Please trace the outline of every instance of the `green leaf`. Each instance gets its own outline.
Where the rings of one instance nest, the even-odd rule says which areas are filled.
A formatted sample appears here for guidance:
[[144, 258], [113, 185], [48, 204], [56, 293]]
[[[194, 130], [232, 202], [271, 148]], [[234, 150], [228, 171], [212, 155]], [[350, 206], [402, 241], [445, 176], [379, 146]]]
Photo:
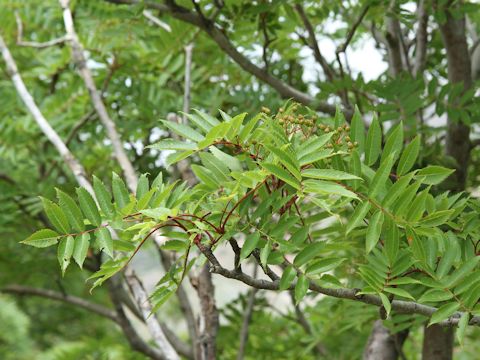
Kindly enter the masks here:
[[409, 208], [409, 210], [407, 213], [406, 220], [410, 222], [415, 222], [421, 219], [422, 216], [426, 209], [426, 200], [429, 193], [430, 188], [427, 188], [417, 195], [415, 199], [412, 203]]
[[305, 273], [309, 275], [310, 276], [319, 274], [330, 271], [337, 267], [347, 259], [331, 258], [326, 258], [324, 259], [317, 260], [312, 263], [312, 264], [308, 266]]
[[148, 146], [145, 148], [150, 148], [162, 151], [163, 150], [189, 150], [193, 151], [198, 149], [198, 148], [197, 144], [173, 139], [163, 139], [156, 143]]
[[432, 302], [438, 302], [450, 300], [453, 296], [454, 295], [450, 292], [444, 290], [436, 289], [431, 289], [426, 292], [419, 298], [419, 302], [421, 303]]
[[355, 109], [354, 114], [351, 121], [351, 129], [350, 134], [351, 138], [354, 142], [358, 142], [358, 148], [361, 154], [364, 150], [365, 142], [365, 125], [359, 110], [357, 106], [355, 106]]
[[255, 125], [261, 120], [264, 115], [263, 114], [259, 114], [254, 117], [248, 121], [248, 122], [241, 130], [239, 136], [240, 141], [243, 142], [247, 141], [251, 136], [252, 136]]
[[367, 255], [375, 247], [380, 237], [382, 227], [384, 219], [383, 211], [378, 210], [372, 217], [368, 226], [366, 237], [366, 249]]
[[240, 261], [241, 261], [248, 257], [251, 253], [257, 246], [260, 238], [260, 234], [259, 232], [247, 235], [246, 239], [242, 247], [240, 254]]
[[415, 298], [409, 293], [405, 290], [400, 288], [388, 287], [383, 289], [385, 290], [384, 291], [401, 297], [408, 298], [414, 301], [415, 301]]
[[100, 226], [102, 220], [100, 214], [94, 201], [91, 195], [86, 189], [82, 188], [77, 188], [76, 190], [78, 197], [80, 207], [83, 213], [88, 220], [95, 226]]
[[458, 328], [456, 333], [457, 337], [458, 340], [461, 346], [463, 346], [463, 342], [465, 333], [468, 325], [470, 316], [469, 313], [462, 313], [462, 315], [458, 323]]
[[304, 142], [300, 144], [297, 151], [297, 155], [300, 160], [312, 154], [320, 152], [325, 145], [330, 141], [334, 133], [330, 132], [322, 135], [318, 137], [314, 135]]
[[267, 261], [269, 256], [271, 252], [272, 244], [271, 240], [270, 239], [262, 249], [261, 248], [260, 255], [260, 261], [262, 266], [264, 267], [267, 265]]
[[399, 232], [397, 225], [392, 221], [388, 220], [387, 224], [387, 229], [385, 233], [384, 246], [386, 255], [389, 261], [389, 265], [393, 265], [398, 255], [400, 239]]
[[418, 136], [408, 144], [403, 152], [398, 164], [397, 169], [397, 176], [401, 176], [407, 173], [413, 166], [418, 156], [419, 151], [420, 147], [420, 137]]
[[292, 265], [289, 265], [283, 272], [279, 285], [279, 290], [284, 290], [288, 289], [291, 285], [297, 274], [296, 270], [295, 269]]
[[309, 286], [309, 281], [306, 277], [305, 275], [301, 274], [298, 279], [295, 288], [295, 301], [297, 305], [303, 298], [304, 298], [307, 293]]
[[460, 305], [459, 303], [455, 302], [453, 303], [446, 304], [442, 306], [432, 315], [429, 323], [428, 326], [435, 324], [447, 319], [448, 318], [452, 315], [459, 309]]
[[451, 210], [443, 210], [435, 212], [424, 217], [420, 220], [419, 224], [426, 227], [435, 227], [443, 224], [446, 223], [455, 211], [454, 209], [449, 209]]
[[62, 271], [62, 275], [64, 275], [66, 270], [70, 263], [70, 260], [72, 256], [74, 248], [74, 240], [73, 236], [66, 236], [68, 237], [64, 237], [60, 240], [59, 245], [57, 249], [57, 258], [59, 262]]
[[[361, 177], [362, 173], [361, 162], [358, 151], [356, 149], [352, 151], [350, 158], [349, 167], [350, 165], [350, 170], [355, 176], [360, 177]], [[353, 180], [350, 182], [353, 189], [357, 190], [360, 185], [360, 181], [358, 180]]]
[[136, 190], [136, 197], [138, 200], [142, 198], [149, 190], [149, 181], [147, 175], [148, 174], [142, 174], [139, 179], [138, 182]]
[[110, 232], [107, 228], [103, 227], [97, 230], [96, 234], [97, 238], [100, 249], [101, 250], [107, 254], [108, 256], [113, 257], [113, 240], [111, 236]]
[[172, 210], [168, 208], [162, 207], [156, 207], [158, 208], [141, 210], [140, 213], [147, 216], [159, 221], [165, 221], [168, 217], [168, 216], [172, 215]]
[[290, 173], [295, 176], [295, 177], [299, 182], [302, 179], [300, 173], [300, 166], [298, 161], [292, 152], [294, 151], [289, 148], [284, 149], [269, 145], [265, 145], [266, 148], [274, 154], [275, 154], [281, 164], [285, 166]]
[[376, 117], [375, 115], [368, 131], [367, 136], [365, 147], [365, 163], [369, 166], [373, 165], [376, 161], [380, 153], [381, 149], [382, 134], [377, 115]]
[[321, 242], [317, 242], [317, 243], [310, 244], [306, 246], [303, 250], [298, 253], [294, 259], [294, 260], [293, 264], [297, 267], [299, 267], [305, 264], [309, 261], [315, 257], [319, 255], [324, 248], [325, 244]]
[[199, 155], [203, 165], [208, 169], [219, 182], [226, 182], [230, 180], [229, 175], [230, 172], [227, 166], [211, 153], [202, 152]]
[[304, 186], [304, 192], [309, 193], [313, 193], [325, 195], [337, 195], [351, 198], [358, 199], [358, 196], [353, 192], [347, 189], [343, 186], [339, 184], [322, 180], [307, 180], [303, 182]]
[[431, 165], [418, 171], [416, 178], [421, 179], [422, 183], [429, 185], [436, 185], [440, 183], [444, 180], [456, 170], [449, 169], [439, 166]]
[[114, 215], [114, 209], [112, 203], [112, 196], [108, 191], [103, 183], [95, 176], [93, 176], [93, 185], [96, 198], [100, 207], [103, 212], [108, 218], [112, 218]]
[[[208, 121], [206, 119], [199, 115], [194, 114], [189, 114], [182, 112], [180, 113], [184, 115], [185, 115], [191, 123], [195, 124], [197, 128], [201, 129], [201, 130], [206, 133], [215, 125], [213, 125]], [[198, 114], [198, 110], [193, 110], [196, 111]]]
[[392, 187], [388, 190], [387, 194], [383, 200], [382, 205], [385, 208], [389, 208], [390, 205], [393, 204], [396, 199], [402, 195], [405, 189], [406, 189], [410, 182], [413, 178], [414, 174], [412, 173], [408, 175], [401, 178], [394, 183]]
[[20, 242], [21, 243], [39, 248], [42, 248], [57, 244], [60, 235], [56, 232], [49, 229], [43, 229], [37, 231], [30, 236], [26, 239]]
[[480, 257], [478, 256], [474, 256], [466, 261], [454, 272], [446, 279], [444, 283], [446, 288], [452, 288], [456, 285], [467, 275], [476, 267], [480, 259]]
[[366, 215], [370, 209], [371, 205], [370, 202], [366, 201], [359, 205], [357, 206], [354, 211], [346, 227], [346, 234], [350, 233], [353, 229], [360, 225], [360, 223], [364, 220]]
[[121, 178], [115, 173], [112, 173], [112, 190], [115, 203], [116, 204], [118, 209], [120, 210], [124, 208], [130, 203], [130, 199], [129, 192], [125, 184]]
[[90, 236], [87, 232], [76, 237], [75, 240], [73, 252], [73, 258], [80, 268], [83, 268], [83, 264], [86, 257], [87, 256], [90, 243], [89, 240], [90, 240]]
[[362, 178], [342, 171], [331, 169], [307, 169], [302, 171], [302, 176], [309, 178], [329, 180], [353, 180], [358, 179], [362, 180]]
[[247, 114], [248, 113], [244, 113], [237, 115], [234, 117], [229, 121], [230, 125], [230, 127], [226, 135], [227, 139], [234, 141], [235, 139], [238, 135], [244, 119]]
[[70, 224], [75, 230], [80, 232], [84, 230], [85, 226], [82, 213], [80, 209], [73, 199], [70, 196], [58, 189], [56, 189], [57, 193], [57, 197], [61, 208], [65, 214]]
[[381, 299], [383, 306], [385, 309], [387, 316], [388, 317], [391, 311], [391, 304], [388, 298], [385, 294], [381, 293], [379, 293], [379, 295]]
[[384, 147], [381, 158], [380, 162], [382, 163], [386, 160], [388, 156], [392, 154], [394, 162], [397, 160], [400, 155], [401, 150], [403, 145], [403, 122], [401, 121], [389, 134]]
[[300, 182], [288, 172], [279, 166], [274, 164], [268, 163], [261, 163], [261, 166], [267, 170], [267, 171], [283, 181], [298, 190], [300, 189]]
[[47, 199], [42, 197], [41, 198], [45, 212], [49, 220], [53, 226], [56, 230], [63, 234], [68, 234], [70, 230], [70, 225], [66, 215], [58, 205]]
[[447, 238], [445, 249], [443, 255], [438, 264], [436, 273], [438, 278], [440, 279], [447, 275], [451, 268], [460, 250], [455, 240], [450, 242], [450, 238]]
[[221, 186], [220, 185], [219, 179], [216, 178], [210, 170], [205, 167], [197, 165], [193, 164], [195, 165], [191, 165], [191, 169], [195, 175], [203, 184], [207, 186], [211, 189], [216, 189]]
[[302, 226], [300, 229], [293, 233], [290, 239], [289, 240], [292, 244], [299, 245], [303, 244], [307, 238], [309, 233], [309, 229], [308, 226]]
[[373, 198], [377, 195], [382, 186], [385, 185], [389, 177], [394, 161], [394, 154], [390, 154], [384, 162], [380, 166], [374, 176], [370, 184], [369, 189], [369, 196]]
[[164, 125], [175, 133], [185, 138], [189, 139], [193, 141], [198, 142], [202, 141], [205, 138], [200, 133], [190, 127], [186, 125], [168, 121], [166, 120], [161, 120], [161, 121]]

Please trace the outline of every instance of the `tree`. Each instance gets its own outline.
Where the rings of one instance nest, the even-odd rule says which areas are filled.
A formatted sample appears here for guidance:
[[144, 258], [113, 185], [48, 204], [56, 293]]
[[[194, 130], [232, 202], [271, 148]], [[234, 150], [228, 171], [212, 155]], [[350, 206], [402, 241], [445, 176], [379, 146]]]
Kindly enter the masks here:
[[[48, 290], [34, 277], [25, 282], [15, 272], [20, 262], [7, 269], [2, 292], [63, 301], [117, 323], [131, 348], [153, 359], [258, 357], [293, 358], [308, 344], [301, 358], [331, 357], [389, 359], [422, 353], [422, 359], [453, 358], [454, 329], [465, 354], [475, 352], [473, 328], [478, 324], [478, 202], [471, 190], [476, 186], [477, 141], [472, 129], [479, 112], [474, 83], [478, 68], [477, 5], [465, 2], [439, 1], [398, 2], [361, 1], [344, 4], [286, 1], [140, 2], [132, 0], [93, 2], [60, 0], [59, 4], [6, 2], [0, 47], [6, 68], [3, 76], [5, 125], [2, 180], [5, 188], [5, 234], [56, 256], [70, 289]], [[372, 40], [388, 63], [387, 71], [369, 82], [362, 77], [361, 64], [349, 64], [353, 46]], [[159, 254], [163, 276], [149, 295], [131, 263], [152, 243]], [[287, 331], [293, 343], [287, 348], [267, 335], [282, 333], [289, 316], [272, 314], [266, 292], [290, 292], [294, 326]], [[248, 285], [249, 293], [220, 310], [228, 321], [221, 325], [213, 281], [219, 276]], [[188, 326], [187, 342], [161, 315], [171, 307], [179, 309]], [[86, 276], [102, 304], [72, 294]], [[196, 290], [201, 313], [196, 315], [184, 283], [189, 282]], [[314, 81], [307, 81], [302, 75], [310, 61], [322, 71]], [[130, 312], [146, 325], [152, 341], [146, 341], [135, 326]], [[234, 262], [228, 267], [217, 252], [229, 246]], [[8, 258], [33, 251], [12, 243]], [[327, 41], [337, 44], [335, 54], [328, 58], [321, 45]], [[38, 257], [32, 256], [26, 266], [39, 267]], [[423, 347], [414, 344], [423, 329]], [[325, 26], [335, 18], [343, 27]], [[343, 331], [354, 328], [354, 340]], [[308, 48], [307, 63], [299, 60]], [[167, 113], [183, 109], [182, 116]], [[82, 270], [71, 270], [74, 261]]]

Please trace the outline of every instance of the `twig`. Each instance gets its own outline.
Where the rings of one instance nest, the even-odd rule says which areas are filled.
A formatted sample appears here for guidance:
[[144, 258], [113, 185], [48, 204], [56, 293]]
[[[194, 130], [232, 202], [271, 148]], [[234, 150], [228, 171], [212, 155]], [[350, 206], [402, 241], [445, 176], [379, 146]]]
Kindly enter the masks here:
[[307, 45], [313, 50], [314, 56], [317, 62], [319, 63], [328, 79], [331, 81], [335, 78], [335, 73], [331, 66], [328, 63], [321, 53], [318, 44], [318, 42], [315, 35], [315, 31], [313, 26], [305, 12], [301, 4], [295, 4], [295, 9], [299, 15], [307, 31], [308, 35], [308, 42], [306, 41]]
[[370, 5], [366, 5], [363, 9], [359, 16], [350, 29], [347, 34], [347, 36], [345, 42], [337, 48], [336, 53], [338, 54], [344, 52], [345, 52], [353, 37], [357, 29], [363, 20], [367, 13], [369, 9]]
[[137, 305], [138, 303], [150, 333], [153, 337], [156, 343], [162, 350], [165, 360], [180, 360], [180, 358], [175, 350], [165, 336], [158, 322], [154, 317], [150, 316], [152, 313], [152, 309], [148, 300], [148, 296], [142, 284], [133, 271], [127, 275], [129, 281], [126, 282], [131, 289], [131, 291], [135, 298]]
[[17, 92], [38, 125], [47, 138], [55, 147], [65, 162], [70, 168], [79, 184], [93, 194], [93, 189], [90, 184], [85, 171], [83, 167], [73, 155], [56, 132], [51, 126], [40, 111], [31, 95], [27, 89], [19, 73], [14, 60], [1, 35], [0, 36], [0, 50], [7, 66], [7, 72], [11, 78], [17, 91]]
[[191, 89], [191, 73], [192, 59], [193, 43], [187, 44], [184, 49], [185, 51], [185, 71], [184, 90], [183, 109], [183, 113], [182, 120], [185, 124], [187, 120], [186, 114], [190, 111]]
[[142, 14], [149, 20], [156, 25], [162, 28], [168, 32], [171, 33], [171, 27], [166, 23], [162, 21], [151, 13], [151, 12], [147, 10], [143, 10]]
[[[76, 178], [77, 182], [94, 196], [94, 192], [92, 186], [87, 177], [83, 167], [73, 155], [59, 136], [44, 117], [26, 87], [18, 71], [14, 60], [1, 35], [0, 36], [0, 50], [7, 66], [7, 71], [11, 78], [20, 97], [45, 135], [55, 147]], [[155, 359], [164, 359], [163, 353], [163, 349], [157, 350], [152, 348], [147, 345], [140, 339], [134, 339], [139, 337], [121, 310], [117, 307], [117, 314], [120, 318], [124, 332], [134, 348], [147, 354]], [[155, 317], [145, 317], [145, 321], [151, 322], [156, 321]], [[142, 298], [143, 294], [136, 294], [136, 299]], [[151, 306], [147, 300], [144, 306]], [[132, 286], [133, 290], [137, 290], [137, 287]], [[128, 272], [132, 270], [127, 269]]]
[[121, 139], [114, 122], [110, 117], [101, 96], [96, 86], [91, 72], [87, 65], [83, 47], [79, 40], [75, 30], [72, 15], [69, 6], [69, 0], [59, 0], [63, 11], [63, 17], [66, 31], [72, 50], [72, 57], [78, 68], [79, 73], [87, 88], [94, 108], [98, 115], [100, 120], [104, 126], [109, 139], [111, 141], [115, 156], [123, 172], [130, 191], [135, 192], [138, 179], [132, 164], [128, 158]]
[[19, 295], [25, 295], [36, 296], [58, 301], [61, 301], [82, 308], [91, 312], [107, 318], [117, 323], [119, 322], [119, 318], [115, 312], [99, 304], [94, 303], [79, 297], [62, 293], [47, 289], [43, 289], [13, 284], [0, 288], [0, 292]]
[[428, 35], [427, 31], [428, 27], [428, 22], [429, 16], [426, 7], [425, 0], [420, 0], [417, 11], [418, 23], [418, 27], [416, 35], [415, 61], [413, 72], [413, 75], [416, 76], [425, 68], [426, 58]]
[[[235, 62], [246, 71], [272, 87], [282, 96], [286, 98], [292, 98], [303, 104], [310, 105], [315, 104], [316, 110], [329, 114], [334, 115], [337, 107], [326, 102], [315, 101], [315, 98], [287, 84], [278, 78], [268, 73], [263, 69], [254, 64], [237, 49], [232, 43], [224, 31], [221, 30], [219, 26], [210, 19], [200, 16], [199, 14], [172, 2], [161, 3], [149, 1], [142, 2], [147, 8], [159, 10], [170, 15], [175, 18], [193, 25], [199, 28], [209, 35], [209, 36], [220, 48], [224, 52]], [[136, 4], [139, 0], [103, 0], [115, 4]], [[345, 116], [350, 119], [353, 113], [350, 109], [345, 109]]]
[[[249, 290], [248, 300], [246, 306], [240, 333], [240, 342], [239, 349], [237, 355], [237, 360], [243, 360], [248, 339], [249, 330], [249, 326], [252, 318], [254, 307], [255, 301], [255, 297], [258, 290], [259, 289], [253, 288]], [[255, 266], [254, 271], [253, 277], [256, 278], [257, 274], [258, 266]]]
[[17, 35], [16, 44], [20, 46], [37, 48], [41, 49], [58, 45], [62, 44], [68, 41], [68, 37], [66, 36], [50, 40], [46, 42], [39, 42], [23, 41], [23, 26], [21, 18], [18, 12], [19, 11], [15, 11], [15, 17], [17, 25]]

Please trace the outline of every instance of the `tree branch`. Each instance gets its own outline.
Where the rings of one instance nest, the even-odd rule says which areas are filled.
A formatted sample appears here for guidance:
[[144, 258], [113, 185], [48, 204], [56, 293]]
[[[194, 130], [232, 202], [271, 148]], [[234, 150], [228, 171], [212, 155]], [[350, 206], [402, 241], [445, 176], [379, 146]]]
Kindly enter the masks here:
[[159, 347], [161, 349], [165, 359], [170, 360], [180, 360], [180, 358], [175, 350], [166, 337], [158, 321], [152, 315], [152, 309], [146, 292], [142, 284], [133, 271], [126, 275], [128, 279], [127, 283], [131, 290], [136, 302], [139, 306], [150, 333]]
[[308, 46], [312, 49], [315, 58], [322, 68], [327, 78], [331, 81], [335, 78], [335, 73], [331, 66], [328, 63], [321, 53], [318, 44], [318, 42], [315, 35], [315, 31], [313, 26], [305, 12], [301, 4], [295, 4], [295, 9], [301, 18], [305, 28], [308, 34]]
[[428, 27], [428, 12], [426, 7], [425, 0], [420, 0], [417, 11], [418, 25], [416, 36], [415, 61], [413, 72], [413, 75], [416, 76], [425, 69], [427, 48], [428, 35], [427, 31]]
[[348, 30], [347, 36], [343, 44], [338, 47], [336, 51], [337, 54], [342, 53], [344, 53], [349, 45], [358, 27], [359, 27], [367, 13], [370, 7], [371, 6], [367, 5], [362, 9], [362, 11], [355, 22], [353, 24], [349, 31]]
[[187, 119], [186, 114], [190, 112], [191, 88], [191, 71], [192, 61], [193, 43], [187, 44], [184, 49], [185, 51], [185, 65], [184, 88], [183, 110], [183, 114], [182, 118], [183, 122], [186, 123]]
[[[7, 65], [7, 71], [11, 78], [16, 88], [17, 92], [24, 102], [32, 115], [44, 134], [55, 147], [75, 176], [79, 185], [86, 189], [95, 197], [93, 189], [91, 184], [87, 178], [86, 173], [83, 167], [73, 155], [56, 132], [50, 125], [41, 112], [35, 103], [31, 95], [26, 88], [24, 83], [18, 71], [15, 63], [3, 39], [0, 34], [0, 50]], [[146, 306], [151, 307], [147, 297], [134, 283], [130, 287], [135, 291], [139, 291], [139, 293], [134, 293], [135, 299], [145, 299], [145, 303], [139, 304], [139, 307]], [[153, 358], [164, 359], [163, 354], [163, 348], [158, 352], [152, 348], [147, 349], [138, 342], [131, 346], [139, 346], [145, 351], [151, 352]], [[145, 321], [153, 322], [156, 321], [155, 317], [149, 317], [142, 313]], [[127, 326], [126, 322], [129, 319], [123, 319], [122, 314], [117, 312], [123, 325], [122, 327]], [[132, 270], [128, 266], [125, 273], [130, 273]], [[128, 337], [132, 336], [131, 331], [127, 329]], [[161, 354], [155, 358], [154, 355], [156, 354]]]
[[[257, 289], [274, 290], [279, 290], [280, 280], [271, 281], [260, 279], [256, 279], [244, 273], [233, 270], [229, 270], [223, 267], [212, 252], [211, 249], [200, 243], [196, 245], [212, 265], [211, 271], [224, 277], [237, 280]], [[381, 298], [376, 295], [365, 294], [359, 295], [359, 289], [337, 288], [326, 288], [319, 286], [313, 282], [310, 282], [309, 289], [318, 293], [337, 298], [353, 300], [380, 307], [383, 306]], [[417, 314], [429, 317], [437, 310], [437, 308], [421, 304], [411, 301], [393, 300], [391, 303], [393, 309], [399, 313], [410, 314]], [[457, 326], [462, 313], [458, 312], [447, 319], [439, 323], [442, 326]], [[470, 319], [469, 325], [480, 325], [480, 316], [475, 316]], [[295, 282], [290, 286], [289, 290], [295, 290]]]
[[[224, 52], [243, 69], [254, 76], [272, 87], [284, 98], [292, 98], [301, 103], [307, 105], [314, 106], [318, 111], [329, 114], [334, 115], [336, 111], [336, 106], [323, 102], [319, 102], [313, 97], [294, 88], [268, 73], [263, 69], [254, 64], [246, 57], [238, 51], [224, 32], [213, 22], [206, 18], [201, 18], [200, 15], [176, 4], [171, 2], [165, 3], [157, 3], [149, 1], [141, 1], [145, 7], [158, 10], [168, 14], [177, 19], [195, 26], [207, 33], [212, 40], [217, 43], [221, 50]], [[123, 4], [130, 5], [140, 3], [140, 0], [103, 0], [115, 4]], [[353, 115], [352, 110], [346, 109], [345, 114], [348, 119]]]
[[[255, 297], [258, 290], [259, 289], [253, 288], [249, 290], [247, 302], [243, 319], [242, 326], [240, 332], [240, 342], [239, 349], [237, 355], [237, 360], [243, 360], [248, 339], [249, 329], [250, 323], [252, 318], [255, 302]], [[257, 270], [259, 265], [257, 265], [254, 270], [254, 277], [256, 277]]]
[[73, 155], [56, 132], [51, 126], [40, 111], [31, 95], [27, 89], [18, 71], [17, 67], [13, 58], [1, 35], [0, 36], [0, 50], [7, 67], [7, 73], [9, 74], [18, 94], [24, 103], [38, 125], [47, 138], [52, 143], [72, 172], [80, 186], [84, 187], [92, 194], [93, 190], [88, 179], [84, 168]]
[[84, 309], [109, 319], [119, 324], [119, 318], [115, 312], [101, 305], [97, 304], [76, 296], [65, 294], [51, 290], [13, 284], [0, 288], [0, 292], [18, 295], [30, 295], [64, 302]]
[[16, 44], [20, 46], [27, 47], [31, 47], [41, 49], [58, 45], [65, 43], [69, 39], [65, 36], [45, 42], [39, 42], [23, 41], [23, 26], [21, 18], [18, 12], [15, 10], [15, 17], [17, 25], [17, 39]]
[[111, 141], [115, 156], [119, 164], [122, 169], [128, 186], [131, 192], [135, 192], [137, 184], [137, 177], [134, 169], [126, 153], [121, 139], [115, 124], [109, 115], [93, 79], [92, 73], [87, 66], [83, 47], [79, 40], [75, 30], [72, 15], [69, 6], [69, 0], [59, 0], [63, 11], [63, 17], [66, 31], [72, 50], [72, 56], [74, 61], [78, 68], [79, 73], [83, 80], [88, 90], [93, 106], [106, 130], [108, 136]]

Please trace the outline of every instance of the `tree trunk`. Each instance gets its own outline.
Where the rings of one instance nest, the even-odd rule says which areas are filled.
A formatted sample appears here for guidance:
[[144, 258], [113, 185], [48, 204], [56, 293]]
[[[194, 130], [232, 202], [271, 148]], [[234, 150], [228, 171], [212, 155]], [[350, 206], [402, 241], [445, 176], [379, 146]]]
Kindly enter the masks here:
[[388, 329], [383, 325], [381, 320], [376, 320], [366, 345], [363, 355], [363, 360], [396, 360], [401, 354], [401, 349], [408, 335], [408, 330], [397, 333], [392, 335]]
[[443, 327], [436, 324], [429, 327], [425, 327], [424, 332], [424, 337], [422, 355], [422, 360], [449, 360], [453, 359], [453, 351], [454, 329], [453, 327]]
[[[465, 25], [465, 17], [458, 18], [454, 18], [448, 8], [445, 8], [446, 17], [446, 21], [439, 26], [443, 42], [446, 50], [448, 67], [448, 78], [450, 83], [463, 83], [465, 90], [472, 86], [471, 63], [466, 36]], [[457, 162], [457, 166], [451, 190], [458, 191], [463, 191], [465, 187], [470, 151], [470, 141], [469, 139], [470, 127], [462, 122], [448, 118], [448, 128], [446, 136], [446, 154], [454, 158]], [[452, 6], [450, 1], [448, 6]]]
[[[438, 24], [447, 55], [448, 71], [448, 78], [451, 83], [463, 83], [465, 90], [472, 86], [471, 62], [466, 36], [465, 16], [454, 18], [450, 9], [454, 8], [457, 12], [459, 4], [449, 1], [441, 11], [445, 11], [446, 19], [444, 23]], [[447, 121], [446, 151], [446, 155], [453, 157], [456, 161], [457, 165], [456, 172], [452, 177], [451, 190], [456, 191], [460, 191], [464, 190], [466, 183], [471, 144], [469, 139], [470, 127], [462, 122], [453, 120], [449, 117]], [[433, 325], [424, 329], [424, 336], [422, 356], [422, 360], [448, 360], [453, 358], [454, 328], [443, 328], [437, 325]]]

